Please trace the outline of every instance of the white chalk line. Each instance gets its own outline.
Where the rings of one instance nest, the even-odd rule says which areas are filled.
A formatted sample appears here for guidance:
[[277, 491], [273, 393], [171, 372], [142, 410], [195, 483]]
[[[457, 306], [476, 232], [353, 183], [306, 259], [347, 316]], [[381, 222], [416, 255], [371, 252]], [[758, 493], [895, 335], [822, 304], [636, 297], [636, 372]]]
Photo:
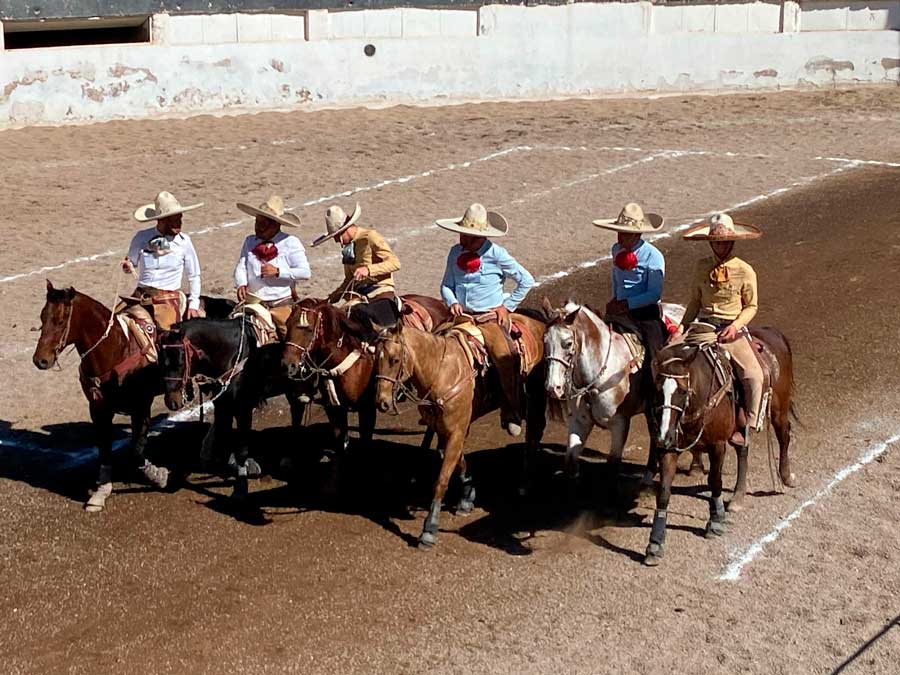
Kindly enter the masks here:
[[829, 495], [838, 484], [888, 451], [892, 445], [900, 440], [900, 434], [896, 434], [866, 451], [853, 463], [839, 470], [826, 485], [797, 507], [767, 534], [752, 544], [726, 567], [722, 574], [717, 579], [721, 581], [737, 581], [745, 567], [754, 561], [763, 551], [765, 546], [773, 542], [808, 508], [817, 504], [820, 500]]

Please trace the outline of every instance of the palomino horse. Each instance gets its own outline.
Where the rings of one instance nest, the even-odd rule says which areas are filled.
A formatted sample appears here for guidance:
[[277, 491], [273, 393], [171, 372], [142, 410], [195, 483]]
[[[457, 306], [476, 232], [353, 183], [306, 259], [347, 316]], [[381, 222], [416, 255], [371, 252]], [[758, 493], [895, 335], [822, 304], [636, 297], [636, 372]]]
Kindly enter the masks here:
[[[493, 367], [486, 376], [481, 376], [474, 366], [468, 349], [463, 342], [466, 338], [454, 330], [440, 335], [400, 325], [386, 333], [379, 342], [376, 356], [377, 386], [376, 400], [380, 410], [386, 412], [396, 405], [398, 395], [402, 393], [417, 404], [430, 429], [438, 434], [438, 445], [443, 451], [443, 461], [434, 489], [432, 503], [419, 540], [420, 546], [430, 547], [436, 542], [441, 506], [452, 474], [458, 466], [463, 487], [457, 513], [469, 513], [474, 506], [475, 490], [467, 473], [463, 449], [472, 421], [498, 407], [497, 393], [499, 388]], [[527, 409], [526, 418], [526, 455], [537, 449], [545, 427], [545, 402], [543, 355], [542, 351], [544, 327], [543, 322], [515, 313], [512, 318], [521, 329], [530, 331], [539, 351], [530, 372], [526, 374]]]
[[160, 489], [168, 483], [168, 469], [152, 465], [144, 456], [151, 406], [154, 397], [162, 392], [163, 382], [159, 368], [154, 364], [150, 365], [128, 335], [114, 324], [110, 310], [92, 298], [69, 287], [56, 289], [48, 279], [46, 302], [41, 313], [41, 333], [32, 360], [38, 369], [47, 370], [55, 364], [61, 352], [69, 345], [74, 345], [82, 359], [79, 371], [81, 384], [88, 401], [99, 452], [99, 472], [97, 486], [85, 505], [86, 511], [101, 511], [112, 490], [112, 418], [115, 413], [129, 414], [131, 418], [133, 460], [149, 482]]
[[[660, 446], [660, 484], [657, 492], [656, 509], [644, 562], [648, 565], [658, 565], [663, 555], [667, 510], [679, 452], [690, 449], [709, 453], [710, 518], [706, 526], [706, 537], [722, 535], [725, 530], [725, 508], [722, 497], [722, 470], [726, 445], [738, 426], [731, 363], [720, 354], [715, 342], [697, 345], [690, 342], [678, 342], [668, 346], [657, 355], [654, 365], [657, 385], [662, 393], [658, 438]], [[791, 347], [786, 337], [777, 328], [750, 329], [751, 335], [762, 349], [770, 387], [759, 415], [765, 415], [768, 398], [768, 419], [774, 429], [780, 448], [779, 473], [782, 484], [791, 487], [795, 486], [795, 475], [791, 472], [788, 451], [791, 438], [791, 418], [793, 414], [793, 368]], [[738, 475], [729, 510], [739, 510], [746, 492], [748, 447], [738, 447]]]
[[213, 397], [214, 421], [203, 443], [201, 456], [205, 459], [223, 454], [214, 451], [231, 432], [233, 421], [238, 423], [232, 463], [236, 469], [238, 477], [234, 496], [243, 497], [248, 491], [246, 477], [260, 473], [259, 466], [248, 456], [253, 411], [267, 399], [284, 394], [290, 404], [292, 428], [299, 431], [305, 408], [302, 397], [305, 393], [297, 383], [284, 376], [281, 364], [284, 346], [281, 342], [257, 346], [255, 333], [250, 323], [243, 317], [228, 319], [194, 319], [177, 324], [161, 338], [161, 362], [165, 383], [165, 401], [169, 410], [178, 410], [193, 398], [195, 382], [201, 393], [206, 391]]
[[[306, 382], [321, 391], [325, 409], [334, 434], [334, 451], [346, 450], [349, 440], [347, 414], [348, 409], [355, 409], [359, 415], [360, 441], [367, 445], [372, 439], [376, 418], [374, 398], [374, 357], [362, 342], [362, 336], [368, 331], [344, 311], [331, 305], [326, 301], [307, 299], [296, 306], [287, 323], [288, 330], [283, 357], [283, 366], [289, 377]], [[439, 299], [417, 295], [402, 295], [401, 321], [408, 326], [417, 326], [430, 330], [446, 322], [450, 317], [447, 305]]]
[[[545, 356], [547, 363], [546, 389], [551, 399], [568, 402], [567, 418], [568, 436], [566, 462], [566, 474], [572, 479], [578, 475], [578, 459], [594, 426], [609, 429], [611, 436], [611, 457], [616, 468], [620, 465], [632, 417], [642, 413], [646, 416], [648, 429], [654, 429], [651, 406], [655, 390], [649, 390], [649, 380], [624, 339], [588, 307], [570, 302], [560, 310], [554, 310], [545, 297], [544, 310], [549, 320], [544, 339]], [[652, 486], [657, 457], [654, 439], [651, 430], [651, 445], [642, 484]], [[684, 309], [668, 304], [665, 309], [668, 316], [680, 319]]]

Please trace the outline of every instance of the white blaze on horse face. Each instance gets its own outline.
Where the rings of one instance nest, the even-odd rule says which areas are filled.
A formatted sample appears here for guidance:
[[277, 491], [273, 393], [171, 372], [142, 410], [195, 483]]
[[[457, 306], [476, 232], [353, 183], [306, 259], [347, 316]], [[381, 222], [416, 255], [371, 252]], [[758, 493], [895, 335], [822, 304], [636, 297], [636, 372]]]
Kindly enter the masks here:
[[663, 394], [663, 406], [659, 431], [659, 442], [664, 444], [669, 432], [669, 428], [672, 423], [672, 397], [678, 386], [676, 380], [670, 377], [665, 377], [662, 388]]
[[574, 335], [572, 331], [561, 326], [552, 326], [547, 332], [546, 336], [547, 356], [552, 358], [548, 359], [548, 366], [545, 387], [548, 392], [560, 399], [564, 394], [567, 384], [566, 380], [567, 374], [564, 362], [569, 362], [572, 356], [566, 345], [570, 345], [574, 339]]

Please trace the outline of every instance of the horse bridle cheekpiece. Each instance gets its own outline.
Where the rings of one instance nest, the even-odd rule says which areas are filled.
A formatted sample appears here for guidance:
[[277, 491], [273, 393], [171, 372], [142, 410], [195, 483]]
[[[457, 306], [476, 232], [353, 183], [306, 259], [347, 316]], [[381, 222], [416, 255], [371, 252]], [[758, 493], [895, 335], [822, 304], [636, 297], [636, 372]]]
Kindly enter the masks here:
[[57, 360], [61, 353], [65, 348], [68, 343], [71, 328], [71, 324], [74, 312], [74, 307], [71, 301], [67, 303], [63, 303], [67, 308], [66, 319], [65, 324], [66, 326], [65, 330], [60, 337], [57, 344], [54, 349], [54, 359]]
[[195, 358], [203, 358], [204, 352], [193, 345], [187, 335], [183, 335], [179, 343], [171, 344], [162, 344], [161, 349], [178, 350], [183, 352], [182, 372], [180, 376], [167, 376], [163, 379], [167, 381], [180, 382], [182, 395], [188, 401], [193, 400], [193, 391], [191, 373], [191, 364]]
[[411, 377], [411, 373], [404, 376], [403, 370], [405, 362], [406, 350], [405, 344], [400, 335], [389, 331], [382, 331], [379, 336], [379, 352], [376, 356], [376, 363], [381, 361], [384, 343], [390, 341], [396, 341], [400, 347], [400, 363], [396, 377], [392, 377], [376, 371], [375, 380], [383, 380], [392, 384], [392, 409], [389, 414], [395, 415], [399, 415], [398, 401], [401, 393], [408, 399], [415, 401], [419, 398], [405, 383]]

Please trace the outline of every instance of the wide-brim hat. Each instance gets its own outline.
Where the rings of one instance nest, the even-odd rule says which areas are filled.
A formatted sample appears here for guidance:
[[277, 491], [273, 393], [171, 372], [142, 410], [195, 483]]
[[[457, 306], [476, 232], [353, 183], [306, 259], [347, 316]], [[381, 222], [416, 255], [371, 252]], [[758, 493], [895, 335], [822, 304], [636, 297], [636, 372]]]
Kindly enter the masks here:
[[157, 196], [154, 203], [144, 205], [135, 210], [134, 217], [138, 222], [147, 222], [153, 220], [158, 220], [162, 218], [187, 212], [201, 207], [204, 203], [198, 203], [190, 205], [182, 205], [170, 192], [162, 191]]
[[348, 216], [341, 206], [335, 205], [328, 208], [326, 212], [326, 232], [321, 235], [314, 240], [311, 245], [315, 247], [328, 240], [340, 235], [350, 227], [355, 224], [361, 215], [361, 207], [357, 202], [352, 213]]
[[762, 236], [762, 231], [757, 227], [749, 224], [737, 223], [726, 213], [720, 213], [711, 217], [709, 222], [700, 224], [689, 229], [683, 234], [683, 239], [689, 241], [734, 241], [756, 239]]
[[299, 217], [285, 211], [284, 202], [283, 198], [277, 195], [273, 195], [268, 198], [266, 202], [257, 207], [244, 203], [236, 203], [237, 208], [250, 215], [257, 216], [262, 216], [283, 225], [290, 227], [299, 227], [301, 223]]
[[480, 237], [502, 237], [507, 235], [509, 228], [506, 218], [498, 213], [487, 210], [483, 205], [476, 203], [469, 206], [462, 218], [437, 219], [434, 223], [441, 228], [456, 233]]
[[661, 229], [664, 223], [664, 219], [661, 215], [654, 213], [645, 213], [637, 203], [629, 203], [622, 210], [616, 219], [597, 219], [592, 221], [595, 226], [613, 231], [627, 233], [642, 233], [655, 232]]

